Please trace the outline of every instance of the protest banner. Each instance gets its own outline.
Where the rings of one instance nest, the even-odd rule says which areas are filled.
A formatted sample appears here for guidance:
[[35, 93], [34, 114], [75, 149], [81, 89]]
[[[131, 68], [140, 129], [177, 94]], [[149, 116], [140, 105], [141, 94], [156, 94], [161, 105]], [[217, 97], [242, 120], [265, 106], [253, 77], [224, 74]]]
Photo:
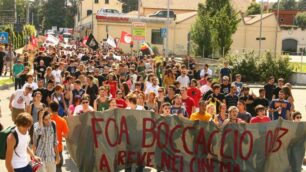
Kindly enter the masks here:
[[110, 111], [88, 113], [68, 119], [68, 124], [70, 132], [67, 142], [68, 149], [72, 158], [79, 168], [81, 172], [118, 171], [132, 165], [143, 166], [147, 166], [166, 171], [189, 172], [268, 172], [276, 171], [281, 172], [300, 172], [305, 151], [306, 123], [295, 123], [283, 120], [274, 121], [269, 123], [249, 124], [230, 124], [221, 130], [215, 126], [214, 122], [206, 122], [192, 121], [175, 116], [167, 117], [162, 117], [151, 112], [121, 109], [108, 110]]

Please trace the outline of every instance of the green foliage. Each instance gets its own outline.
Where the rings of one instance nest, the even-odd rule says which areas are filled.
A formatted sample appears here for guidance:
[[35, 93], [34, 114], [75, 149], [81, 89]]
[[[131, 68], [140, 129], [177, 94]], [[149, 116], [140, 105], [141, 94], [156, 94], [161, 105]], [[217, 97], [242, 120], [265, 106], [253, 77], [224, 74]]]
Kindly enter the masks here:
[[283, 78], [287, 79], [291, 75], [293, 71], [293, 67], [289, 64], [289, 59], [287, 56], [283, 56], [277, 57], [276, 58], [272, 57], [271, 53], [267, 53], [259, 57], [253, 53], [248, 54], [232, 56], [228, 56], [224, 59], [228, 61], [229, 61], [230, 65], [232, 66], [233, 74], [238, 74], [238, 73], [242, 75], [244, 81], [251, 82], [257, 82], [259, 81], [264, 82], [269, 76], [273, 76], [277, 78], [283, 77]]
[[34, 25], [26, 24], [28, 25], [24, 25], [23, 30], [24, 34], [28, 36], [35, 36], [36, 34], [36, 30]]
[[300, 0], [298, 3], [298, 9], [301, 10], [306, 10], [306, 0]]
[[306, 28], [306, 12], [299, 12], [295, 17], [295, 24], [300, 27], [302, 28]]
[[70, 0], [71, 6], [67, 6], [67, 5], [66, 1], [62, 0], [48, 0], [43, 6], [43, 14], [44, 18], [42, 19], [43, 23], [42, 22], [43, 29], [49, 29], [53, 26], [62, 27], [70, 27], [68, 28], [74, 27], [74, 17], [77, 11], [77, 9], [76, 0]]
[[247, 15], [254, 15], [262, 13], [261, 12], [261, 4], [254, 2], [248, 7], [248, 8], [246, 12]]
[[240, 20], [237, 17], [239, 14], [234, 11], [230, 4], [228, 0], [207, 0], [205, 5], [203, 4], [199, 4], [197, 18], [195, 23], [192, 27], [191, 32], [191, 39], [195, 45], [193, 50], [197, 55], [201, 55], [204, 53], [205, 56], [209, 56], [213, 53], [217, 53], [222, 54], [224, 49], [225, 55], [229, 51], [232, 41], [231, 36], [236, 32], [237, 26]]
[[[282, 10], [293, 10], [297, 9], [297, 5], [296, 0], [280, 0], [279, 9]], [[273, 8], [273, 9], [277, 9], [278, 4], [276, 3], [278, 2], [274, 3]]]

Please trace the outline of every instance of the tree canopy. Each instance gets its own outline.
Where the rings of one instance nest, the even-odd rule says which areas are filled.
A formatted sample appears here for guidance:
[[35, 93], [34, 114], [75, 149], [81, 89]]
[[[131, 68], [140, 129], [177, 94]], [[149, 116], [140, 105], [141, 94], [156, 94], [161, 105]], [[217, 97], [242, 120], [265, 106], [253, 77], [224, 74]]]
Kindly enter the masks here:
[[239, 13], [236, 13], [233, 9], [229, 1], [230, 0], [207, 0], [205, 4], [199, 4], [197, 18], [195, 23], [192, 28], [191, 33], [191, 39], [195, 45], [194, 52], [195, 50], [195, 54], [200, 55], [204, 54], [205, 56], [209, 56], [214, 53], [225, 54], [229, 51], [232, 43], [232, 35], [236, 32], [239, 21], [238, 17]]
[[299, 12], [295, 17], [295, 24], [300, 27], [302, 28], [306, 28], [306, 12]]
[[261, 4], [254, 2], [248, 7], [246, 14], [249, 15], [254, 15], [262, 13], [261, 12]]

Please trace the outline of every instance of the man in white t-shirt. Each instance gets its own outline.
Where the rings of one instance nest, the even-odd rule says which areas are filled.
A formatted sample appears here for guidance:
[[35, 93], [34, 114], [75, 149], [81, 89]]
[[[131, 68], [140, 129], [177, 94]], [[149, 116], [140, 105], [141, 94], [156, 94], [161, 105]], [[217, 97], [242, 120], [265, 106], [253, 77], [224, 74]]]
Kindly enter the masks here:
[[55, 83], [57, 84], [61, 84], [62, 78], [61, 73], [61, 69], [60, 71], [59, 66], [58, 63], [55, 67], [55, 70], [52, 71], [52, 75], [53, 75], [55, 79]]
[[209, 67], [208, 64], [205, 64], [204, 67], [200, 72], [200, 76], [201, 78], [205, 76], [205, 74], [208, 74], [208, 76], [212, 76], [213, 72], [212, 71]]
[[155, 76], [152, 80], [152, 84], [148, 86], [147, 87], [145, 91], [145, 93], [146, 95], [150, 93], [150, 92], [154, 92], [157, 96], [158, 94], [158, 88], [159, 90], [158, 80]]
[[31, 93], [33, 89], [32, 89], [31, 85], [27, 85], [24, 90], [20, 89], [15, 91], [15, 93], [13, 93], [10, 99], [9, 107], [12, 113], [12, 121], [15, 122], [16, 117], [21, 113], [27, 111], [29, 111], [30, 107]]
[[188, 73], [186, 66], [183, 65], [181, 68], [181, 75], [177, 77], [177, 81], [180, 82], [180, 87], [188, 87], [190, 82], [190, 79], [188, 75], [187, 77], [187, 71]]

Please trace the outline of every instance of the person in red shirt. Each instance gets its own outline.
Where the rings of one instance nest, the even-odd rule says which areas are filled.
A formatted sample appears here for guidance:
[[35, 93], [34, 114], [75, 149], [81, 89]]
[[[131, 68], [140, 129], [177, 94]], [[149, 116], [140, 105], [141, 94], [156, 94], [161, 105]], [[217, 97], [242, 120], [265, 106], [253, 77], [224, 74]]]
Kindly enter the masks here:
[[195, 103], [193, 99], [194, 98], [189, 97], [187, 94], [187, 88], [185, 87], [181, 87], [180, 91], [182, 98], [182, 107], [185, 107], [186, 110], [188, 115], [188, 118], [190, 118], [190, 115], [195, 112]]
[[197, 80], [193, 79], [192, 78], [190, 86], [187, 90], [187, 95], [192, 98], [193, 98], [195, 105], [195, 107], [199, 107], [199, 102], [201, 98], [201, 91], [199, 90]]
[[265, 107], [261, 105], [257, 105], [255, 108], [255, 111], [257, 115], [256, 117], [251, 118], [250, 123], [262, 123], [269, 122], [271, 121], [269, 117], [267, 116], [266, 115], [266, 111]]
[[123, 108], [124, 110], [127, 106], [126, 102], [125, 101], [122, 97], [123, 94], [122, 91], [117, 91], [116, 98], [116, 104], [118, 108]]
[[61, 168], [63, 164], [63, 156], [62, 154], [63, 150], [63, 146], [62, 141], [63, 137], [66, 138], [68, 137], [68, 133], [69, 131], [68, 126], [66, 120], [58, 115], [59, 104], [58, 103], [53, 101], [53, 102], [50, 103], [49, 107], [51, 115], [51, 120], [53, 120], [56, 124], [56, 131], [58, 143], [58, 150], [60, 157], [60, 163], [56, 165], [56, 171], [61, 171]]

